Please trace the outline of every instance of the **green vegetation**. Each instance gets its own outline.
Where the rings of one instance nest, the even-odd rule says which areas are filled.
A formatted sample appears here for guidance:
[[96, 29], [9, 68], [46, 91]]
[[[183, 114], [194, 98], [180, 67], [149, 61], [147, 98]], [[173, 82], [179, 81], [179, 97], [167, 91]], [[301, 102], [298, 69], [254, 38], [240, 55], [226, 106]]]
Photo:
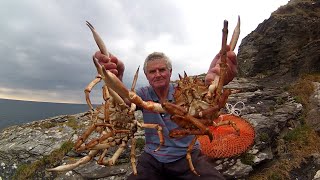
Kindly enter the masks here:
[[270, 139], [268, 134], [264, 132], [260, 134], [259, 137], [260, 141], [264, 142], [268, 142], [269, 140]]
[[66, 125], [74, 129], [75, 130], [79, 129], [80, 128], [79, 124], [74, 116], [68, 116], [67, 119]]
[[306, 137], [308, 136], [308, 132], [309, 134], [312, 130], [309, 126], [305, 125], [304, 125], [300, 127], [298, 127], [296, 128], [291, 131], [288, 132], [283, 138], [285, 141], [290, 142], [299, 142], [303, 144], [307, 143]]
[[64, 122], [57, 122], [48, 120], [39, 122], [34, 124], [33, 126], [36, 127], [40, 127], [42, 129], [49, 129], [53, 127], [65, 125], [70, 127], [75, 130], [76, 130], [82, 127], [77, 121], [77, 120], [74, 116], [70, 115], [66, 116], [67, 120]]
[[252, 165], [250, 166], [254, 165], [254, 160], [253, 162], [254, 158], [254, 155], [248, 153], [244, 153], [246, 154], [241, 155], [240, 159], [243, 164]]
[[[314, 130], [309, 125], [305, 123], [305, 118], [310, 108], [309, 98], [314, 91], [314, 87], [312, 82], [320, 82], [320, 74], [310, 74], [306, 75], [303, 75], [296, 83], [289, 87], [288, 86], [288, 91], [302, 104], [304, 108], [302, 113], [300, 117], [297, 117], [302, 125], [286, 133], [283, 138], [285, 147], [287, 151], [286, 155], [281, 156], [270, 165], [262, 170], [252, 175], [251, 175], [249, 179], [260, 180], [276, 180], [289, 179], [289, 172], [293, 169], [297, 167], [304, 161], [306, 157], [313, 153], [319, 153], [320, 145], [320, 138]], [[259, 138], [263, 138], [262, 133]], [[290, 156], [290, 158], [287, 157]]]
[[[311, 153], [319, 152], [320, 146], [320, 138], [312, 128], [305, 127], [301, 127], [288, 133], [285, 137], [286, 140], [287, 156], [281, 157], [276, 161], [273, 162], [271, 166], [262, 170], [251, 176], [249, 179], [256, 180], [263, 180], [267, 179], [270, 180], [285, 179], [289, 179], [289, 172], [293, 169], [300, 166], [301, 162], [303, 162], [306, 157], [310, 156]], [[287, 157], [290, 156], [290, 158]]]
[[145, 145], [145, 139], [141, 138], [137, 138], [136, 141], [136, 148], [137, 148], [141, 151], [142, 151]]
[[58, 123], [48, 121], [42, 122], [37, 125], [42, 129], [48, 129], [54, 127], [58, 125]]
[[47, 167], [51, 167], [55, 166], [60, 162], [67, 152], [69, 152], [73, 147], [74, 145], [75, 144], [70, 141], [67, 141], [63, 143], [60, 148], [53, 151], [52, 151], [50, 155], [45, 156], [41, 159], [34, 162], [30, 164], [23, 164], [19, 166], [16, 173], [13, 177], [13, 179], [18, 179], [16, 180], [25, 179], [32, 179], [39, 170], [44, 168]]
[[312, 79], [313, 79], [311, 75], [305, 75], [299, 79], [290, 89], [289, 91], [295, 98], [298, 102], [305, 106], [307, 106], [309, 103], [309, 98], [314, 91], [314, 86], [312, 83]]
[[282, 180], [283, 178], [280, 174], [275, 172], [276, 173], [271, 173], [271, 174], [268, 178], [268, 180]]

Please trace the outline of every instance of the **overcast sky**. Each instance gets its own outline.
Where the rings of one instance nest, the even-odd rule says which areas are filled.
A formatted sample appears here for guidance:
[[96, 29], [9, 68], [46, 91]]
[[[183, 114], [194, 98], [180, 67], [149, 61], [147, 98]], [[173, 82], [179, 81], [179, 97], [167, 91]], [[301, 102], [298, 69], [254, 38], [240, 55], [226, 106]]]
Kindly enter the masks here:
[[[157, 51], [165, 52], [171, 59], [173, 63], [173, 79], [177, 78], [178, 73], [183, 73], [184, 69], [190, 76], [207, 72], [211, 60], [220, 49], [223, 21], [228, 19], [230, 35], [235, 25], [239, 14], [241, 18], [241, 33], [237, 47], [238, 47], [242, 39], [255, 29], [262, 22], [270, 17], [271, 13], [281, 6], [287, 4], [288, 0], [226, 0], [222, 1], [204, 0], [191, 1], [181, 0], [92, 0], [85, 1], [81, 0], [46, 0], [11, 0], [0, 2], [0, 53], [1, 57], [0, 74], [0, 98], [54, 102], [85, 103], [83, 90], [96, 75], [96, 71], [91, 58], [94, 52], [98, 50], [90, 31], [84, 21], [89, 21], [96, 29], [102, 37], [109, 50], [125, 63], [126, 67], [124, 81], [129, 87], [133, 77], [134, 72], [139, 65], [143, 66], [143, 61], [148, 54]], [[94, 103], [101, 103], [101, 86], [97, 86], [91, 94]], [[140, 69], [138, 86], [148, 85], [145, 77]]]

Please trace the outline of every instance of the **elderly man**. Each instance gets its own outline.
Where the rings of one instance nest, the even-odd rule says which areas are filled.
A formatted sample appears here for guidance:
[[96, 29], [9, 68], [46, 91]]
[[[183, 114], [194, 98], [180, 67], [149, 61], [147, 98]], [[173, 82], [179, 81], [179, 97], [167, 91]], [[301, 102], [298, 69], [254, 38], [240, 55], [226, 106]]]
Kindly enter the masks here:
[[[139, 157], [137, 167], [138, 175], [131, 174], [127, 179], [147, 179], [151, 180], [162, 179], [225, 179], [211, 164], [207, 162], [206, 157], [202, 155], [199, 149], [199, 142], [195, 143], [192, 153], [192, 161], [196, 171], [202, 176], [197, 176], [191, 171], [185, 158], [186, 156], [188, 146], [193, 138], [193, 135], [186, 136], [182, 138], [169, 138], [169, 131], [178, 127], [170, 118], [170, 114], [162, 114], [151, 112], [147, 110], [143, 110], [143, 118], [145, 123], [154, 123], [162, 126], [165, 140], [165, 144], [157, 151], [153, 151], [159, 146], [159, 138], [155, 129], [145, 129], [146, 143], [145, 152]], [[136, 90], [137, 94], [145, 101], [152, 101], [162, 103], [168, 101], [173, 101], [174, 84], [169, 82], [172, 74], [172, 65], [170, 60], [164, 53], [158, 52], [154, 52], [147, 56], [144, 63], [144, 72], [149, 83], [149, 86], [143, 87]], [[125, 68], [124, 63], [112, 55], [110, 59], [99, 51], [95, 53], [95, 55], [101, 65], [104, 65], [105, 69], [110, 71], [116, 75], [121, 81]], [[236, 73], [236, 56], [234, 52], [228, 50], [227, 55], [227, 60], [228, 68], [225, 83], [226, 84], [232, 80]], [[211, 83], [217, 74], [218, 76], [220, 72], [219, 62], [220, 56], [218, 53], [212, 61], [205, 79], [207, 84]], [[228, 45], [226, 49], [230, 49]]]

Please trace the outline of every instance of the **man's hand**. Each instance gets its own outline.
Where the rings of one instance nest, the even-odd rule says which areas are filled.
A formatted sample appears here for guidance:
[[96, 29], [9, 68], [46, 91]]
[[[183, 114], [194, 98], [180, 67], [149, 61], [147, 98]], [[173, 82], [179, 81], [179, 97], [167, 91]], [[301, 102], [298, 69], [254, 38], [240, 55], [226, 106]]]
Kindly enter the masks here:
[[[227, 48], [227, 64], [228, 68], [227, 69], [227, 73], [225, 79], [224, 85], [228, 84], [231, 80], [232, 81], [235, 76], [237, 72], [237, 65], [236, 54], [232, 51], [230, 51], [230, 47], [228, 45]], [[205, 83], [207, 84], [211, 84], [211, 83], [217, 75], [220, 76], [220, 65], [221, 60], [220, 58], [221, 54], [219, 52], [212, 61], [209, 69], [205, 78]]]
[[98, 59], [98, 61], [102, 67], [103, 65], [107, 71], [108, 70], [114, 74], [122, 81], [123, 75], [125, 68], [123, 62], [116, 57], [110, 53], [110, 58], [103, 54], [99, 51], [97, 51], [94, 56], [94, 57]]

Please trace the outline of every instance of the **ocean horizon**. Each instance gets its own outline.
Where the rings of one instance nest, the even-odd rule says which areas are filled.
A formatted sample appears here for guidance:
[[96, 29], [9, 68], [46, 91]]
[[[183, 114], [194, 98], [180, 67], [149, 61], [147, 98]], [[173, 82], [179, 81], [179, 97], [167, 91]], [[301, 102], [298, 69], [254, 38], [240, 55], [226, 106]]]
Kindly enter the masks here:
[[80, 104], [60, 103], [46, 102], [26, 101], [20, 100], [4, 99], [0, 99], [0, 131], [7, 127], [15, 125], [19, 125], [31, 122], [48, 118], [61, 115], [68, 115], [86, 112], [90, 109], [87, 104]]

